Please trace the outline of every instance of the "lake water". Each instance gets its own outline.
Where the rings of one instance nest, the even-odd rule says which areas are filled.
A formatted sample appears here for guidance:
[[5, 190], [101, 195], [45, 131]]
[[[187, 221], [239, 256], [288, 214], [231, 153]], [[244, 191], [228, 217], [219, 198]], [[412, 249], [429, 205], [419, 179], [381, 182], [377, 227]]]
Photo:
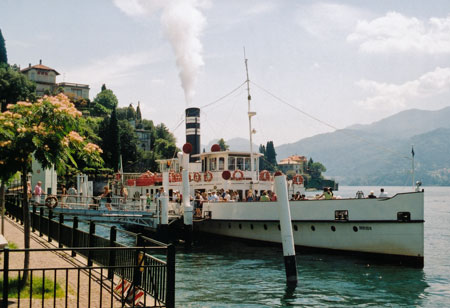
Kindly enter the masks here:
[[[262, 247], [231, 241], [216, 241], [197, 244], [191, 252], [185, 252], [181, 247], [177, 247], [176, 288], [176, 307], [321, 307], [450, 307], [450, 187], [425, 187], [425, 269], [417, 269], [398, 266], [371, 264], [366, 260], [356, 257], [319, 254], [303, 254], [297, 249], [298, 285], [294, 291], [286, 290], [283, 258], [281, 248], [271, 247]], [[373, 189], [377, 193], [381, 187], [341, 187], [336, 195], [355, 197], [356, 190], [363, 190], [366, 195]], [[411, 187], [384, 187], [388, 193], [408, 191]]]
[[[366, 259], [350, 256], [304, 253], [297, 248], [298, 286], [294, 291], [286, 289], [284, 263], [281, 248], [253, 245], [230, 240], [224, 241], [210, 240], [197, 243], [189, 253], [181, 246], [177, 247], [176, 264], [176, 307], [365, 307], [450, 307], [450, 187], [425, 187], [425, 268], [419, 269], [390, 265], [372, 264]], [[334, 194], [344, 197], [354, 197], [358, 190], [362, 190], [366, 195], [372, 190], [379, 194], [380, 187], [342, 187]], [[410, 191], [411, 187], [384, 187], [390, 195], [396, 192]], [[132, 245], [134, 240], [119, 231], [120, 241]], [[316, 192], [308, 192], [307, 195], [314, 196]], [[96, 232], [102, 233], [100, 225]], [[105, 236], [109, 236], [105, 229]]]

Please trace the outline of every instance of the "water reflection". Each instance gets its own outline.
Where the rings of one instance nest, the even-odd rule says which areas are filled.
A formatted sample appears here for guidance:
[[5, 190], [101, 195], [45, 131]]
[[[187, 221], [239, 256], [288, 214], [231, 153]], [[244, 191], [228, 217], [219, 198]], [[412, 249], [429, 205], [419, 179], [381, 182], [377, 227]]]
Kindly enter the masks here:
[[423, 270], [396, 266], [364, 264], [361, 259], [348, 256], [341, 256], [318, 254], [302, 254], [297, 256], [299, 279], [297, 288], [286, 287], [282, 248], [250, 246], [246, 243], [219, 240], [201, 242], [190, 252], [184, 252], [181, 247], [177, 251], [177, 303], [182, 306], [195, 307], [284, 307], [325, 305], [335, 307], [364, 306], [370, 303], [377, 306], [393, 305], [410, 306], [421, 306], [428, 286]]

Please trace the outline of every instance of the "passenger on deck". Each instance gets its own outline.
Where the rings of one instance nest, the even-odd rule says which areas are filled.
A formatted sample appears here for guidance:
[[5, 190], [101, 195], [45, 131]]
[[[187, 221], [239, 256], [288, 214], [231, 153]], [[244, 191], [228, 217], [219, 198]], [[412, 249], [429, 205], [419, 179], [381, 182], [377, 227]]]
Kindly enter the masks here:
[[370, 191], [369, 196], [368, 194], [368, 198], [376, 198], [375, 194], [374, 196], [374, 191]]
[[223, 200], [227, 202], [231, 201], [231, 196], [229, 191], [227, 190], [224, 195]]
[[323, 191], [322, 195], [320, 195], [318, 199], [320, 199], [331, 200], [333, 197], [332, 193], [328, 187], [325, 187]]
[[270, 201], [274, 201], [273, 202], [277, 201], [277, 196], [275, 192], [269, 191]]
[[125, 204], [126, 204], [128, 196], [128, 192], [127, 188], [123, 186], [121, 189], [122, 203]]
[[105, 198], [106, 198], [106, 200], [105, 207], [109, 210], [111, 210], [112, 195], [111, 191], [110, 191], [108, 186], [105, 186], [104, 188], [104, 192], [98, 197]]
[[263, 191], [263, 192], [260, 198], [260, 201], [265, 202], [271, 201], [270, 200], [270, 199], [268, 195], [267, 191]]
[[247, 194], [246, 200], [247, 202], [251, 202], [254, 201], [254, 198], [252, 190], [249, 190]]
[[236, 202], [239, 202], [240, 200], [239, 193], [236, 191], [234, 191], [232, 195], [232, 200]]
[[388, 196], [387, 192], [384, 191], [384, 188], [382, 188], [381, 187], [380, 192], [379, 198], [388, 198]]

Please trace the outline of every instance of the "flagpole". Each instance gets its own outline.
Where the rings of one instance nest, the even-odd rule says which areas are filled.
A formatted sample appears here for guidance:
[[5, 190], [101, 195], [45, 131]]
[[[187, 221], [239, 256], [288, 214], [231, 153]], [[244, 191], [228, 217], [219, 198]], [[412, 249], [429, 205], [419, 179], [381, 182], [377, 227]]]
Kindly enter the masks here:
[[412, 158], [412, 187], [414, 190], [415, 184], [415, 170], [414, 157], [415, 155], [413, 145], [412, 146], [412, 152], [411, 150]]

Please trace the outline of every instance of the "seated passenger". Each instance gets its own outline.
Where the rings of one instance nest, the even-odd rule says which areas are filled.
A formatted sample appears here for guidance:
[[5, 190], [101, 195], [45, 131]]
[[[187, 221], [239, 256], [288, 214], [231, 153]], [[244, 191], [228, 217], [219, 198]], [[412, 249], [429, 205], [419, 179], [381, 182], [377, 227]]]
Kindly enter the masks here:
[[247, 194], [246, 201], [249, 202], [254, 201], [253, 193], [250, 189]]
[[263, 191], [263, 192], [260, 198], [260, 201], [265, 202], [271, 201], [270, 200], [270, 199], [267, 193], [267, 191]]
[[387, 192], [384, 191], [384, 188], [382, 188], [381, 187], [380, 192], [379, 198], [388, 198], [388, 196]]
[[376, 198], [375, 194], [374, 196], [374, 191], [370, 191], [369, 196], [368, 194], [368, 198]]

